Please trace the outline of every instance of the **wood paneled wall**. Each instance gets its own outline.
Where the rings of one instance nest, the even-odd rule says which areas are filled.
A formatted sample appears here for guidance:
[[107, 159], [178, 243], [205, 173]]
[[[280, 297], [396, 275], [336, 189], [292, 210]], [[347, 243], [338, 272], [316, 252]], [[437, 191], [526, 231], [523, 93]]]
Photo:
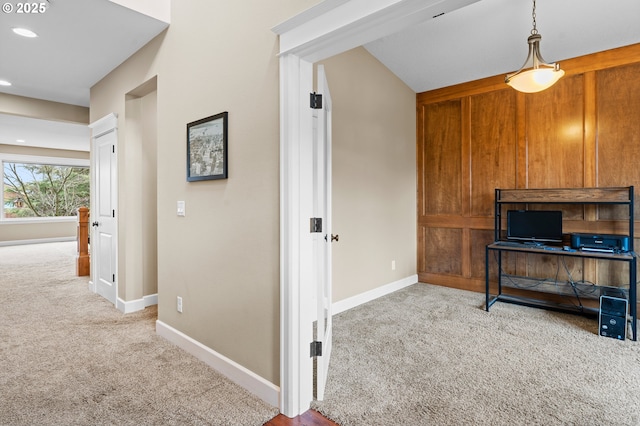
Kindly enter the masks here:
[[[493, 241], [495, 188], [566, 188], [624, 186], [634, 185], [636, 189], [635, 245], [639, 248], [640, 192], [640, 44], [560, 62], [566, 74], [554, 87], [536, 94], [523, 94], [507, 86], [502, 75], [424, 93], [417, 94], [418, 271], [420, 281], [476, 291], [484, 291], [485, 245]], [[625, 210], [617, 207], [570, 206], [562, 206], [565, 232], [626, 233]], [[600, 262], [587, 260], [571, 262], [561, 273], [603, 285], [616, 281], [625, 282], [626, 271], [615, 262]], [[510, 259], [507, 269], [532, 275], [548, 276], [551, 256]]]

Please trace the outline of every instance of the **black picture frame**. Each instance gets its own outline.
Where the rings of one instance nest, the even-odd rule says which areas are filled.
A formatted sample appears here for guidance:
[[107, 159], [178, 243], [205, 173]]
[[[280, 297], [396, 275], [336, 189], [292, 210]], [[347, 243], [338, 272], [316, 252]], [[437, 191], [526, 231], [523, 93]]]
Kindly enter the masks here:
[[228, 112], [223, 112], [218, 114], [192, 122], [187, 124], [187, 182], [209, 180], [228, 179]]

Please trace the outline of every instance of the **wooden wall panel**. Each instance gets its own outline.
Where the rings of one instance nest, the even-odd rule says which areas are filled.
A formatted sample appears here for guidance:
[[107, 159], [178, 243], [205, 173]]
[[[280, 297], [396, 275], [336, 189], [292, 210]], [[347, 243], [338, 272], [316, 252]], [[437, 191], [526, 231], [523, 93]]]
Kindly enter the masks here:
[[424, 247], [424, 260], [425, 268], [423, 272], [436, 274], [457, 275], [462, 275], [462, 259], [461, 255], [462, 245], [462, 230], [453, 228], [439, 228], [432, 227], [424, 229], [424, 236], [426, 243]]
[[462, 117], [460, 100], [424, 105], [422, 130], [424, 138], [419, 144], [419, 158], [423, 161], [419, 168], [428, 172], [420, 175], [421, 183], [424, 192], [419, 199], [422, 210], [418, 216], [430, 215], [457, 214], [461, 211], [462, 202], [461, 195], [461, 142]]
[[[640, 197], [640, 44], [563, 61], [566, 76], [550, 89], [536, 94], [521, 94], [502, 84], [500, 76], [417, 94], [418, 269], [420, 280], [477, 291], [484, 291], [485, 252], [484, 245], [493, 239], [493, 201], [495, 188], [573, 188], [635, 185], [637, 201]], [[560, 280], [586, 281], [606, 285], [614, 282], [625, 283], [626, 266], [617, 263], [570, 259], [558, 264], [553, 256], [514, 255], [505, 257], [503, 265], [506, 272], [548, 278], [557, 273]], [[555, 205], [563, 211], [566, 232], [623, 233], [625, 213], [609, 206], [599, 208], [570, 205]], [[640, 221], [635, 225], [637, 245], [640, 237]], [[640, 219], [640, 202], [636, 201], [636, 218]], [[490, 273], [495, 274], [497, 265], [490, 263]]]
[[[470, 246], [471, 266], [471, 278], [475, 278], [484, 280], [485, 276], [485, 247], [494, 240], [493, 230], [471, 230], [470, 233], [471, 237], [470, 240], [471, 248]], [[497, 272], [497, 262], [492, 261], [490, 264], [490, 272], [494, 277]]]
[[516, 92], [509, 87], [508, 89], [471, 96], [470, 128], [471, 160], [471, 196], [470, 215], [475, 216], [493, 217], [494, 213], [494, 188], [514, 188], [516, 184], [516, 143], [517, 138], [516, 125]]
[[574, 188], [583, 187], [584, 163], [583, 129], [584, 121], [583, 79], [581, 75], [564, 77], [551, 88], [542, 92], [526, 96], [526, 130], [528, 178], [527, 187], [532, 188]]
[[[597, 95], [597, 180], [598, 186], [627, 186], [640, 180], [640, 63], [603, 70], [596, 73]], [[640, 219], [640, 203], [637, 196], [634, 209], [636, 219]], [[602, 219], [612, 218], [613, 209], [609, 209], [600, 213]], [[617, 218], [625, 218], [627, 214], [623, 209], [615, 209]], [[640, 187], [636, 187], [637, 193]]]
[[615, 262], [597, 261], [597, 277], [596, 279], [598, 284], [608, 286], [618, 286], [622, 282], [626, 288], [628, 286], [629, 276], [629, 269], [628, 264]]

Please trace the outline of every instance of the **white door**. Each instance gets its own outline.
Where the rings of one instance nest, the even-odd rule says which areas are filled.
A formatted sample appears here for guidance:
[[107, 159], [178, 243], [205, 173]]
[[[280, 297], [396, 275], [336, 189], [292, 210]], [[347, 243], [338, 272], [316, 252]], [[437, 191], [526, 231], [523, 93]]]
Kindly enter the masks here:
[[322, 218], [322, 232], [314, 235], [314, 276], [316, 281], [317, 297], [317, 316], [316, 341], [321, 348], [321, 355], [316, 357], [316, 385], [315, 394], [317, 400], [323, 400], [329, 365], [331, 351], [332, 321], [331, 305], [332, 301], [332, 273], [331, 269], [332, 261], [331, 242], [338, 238], [332, 235], [331, 205], [331, 99], [323, 65], [319, 65], [317, 78], [318, 84], [318, 94], [322, 95], [322, 108], [314, 110], [315, 131], [314, 138], [314, 217]]
[[116, 279], [117, 255], [117, 223], [116, 214], [117, 186], [117, 159], [116, 155], [117, 129], [113, 127], [93, 137], [92, 150], [92, 168], [94, 176], [94, 186], [92, 190], [94, 203], [91, 208], [91, 219], [93, 231], [91, 239], [92, 279], [96, 292], [116, 305], [117, 292]]

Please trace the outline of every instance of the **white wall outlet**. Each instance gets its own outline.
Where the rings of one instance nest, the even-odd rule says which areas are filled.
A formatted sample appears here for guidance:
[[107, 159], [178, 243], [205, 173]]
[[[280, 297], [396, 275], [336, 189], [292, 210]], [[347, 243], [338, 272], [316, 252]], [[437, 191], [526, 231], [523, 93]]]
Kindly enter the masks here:
[[178, 296], [177, 299], [177, 311], [180, 313], [184, 312], [183, 311], [183, 302], [182, 297]]
[[177, 215], [180, 216], [184, 217], [186, 215], [185, 208], [185, 201], [177, 201]]
[[396, 262], [397, 261], [393, 260], [391, 262], [391, 270], [395, 270], [396, 268]]

